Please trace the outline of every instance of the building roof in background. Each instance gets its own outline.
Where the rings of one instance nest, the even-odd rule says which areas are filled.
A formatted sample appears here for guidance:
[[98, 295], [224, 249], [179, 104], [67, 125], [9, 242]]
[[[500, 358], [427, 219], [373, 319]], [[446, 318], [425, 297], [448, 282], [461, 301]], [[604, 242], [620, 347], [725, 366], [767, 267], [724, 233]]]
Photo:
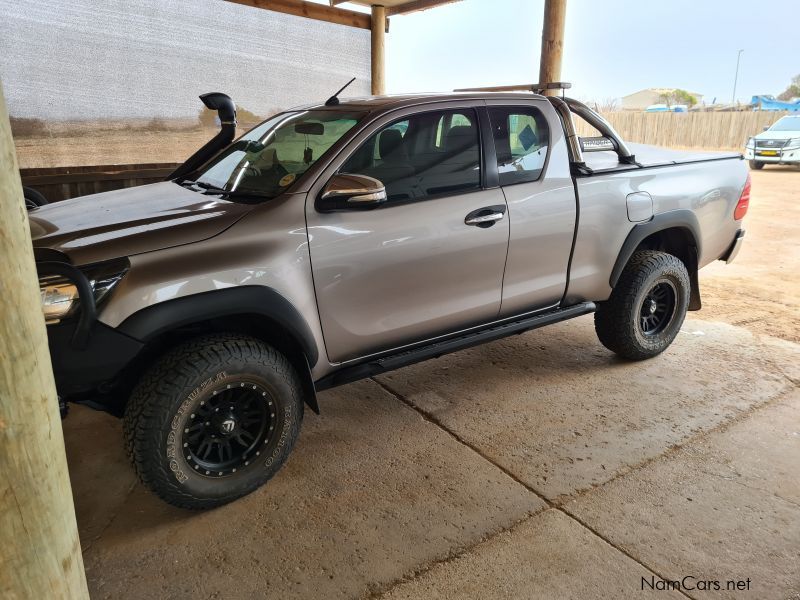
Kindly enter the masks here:
[[[639, 94], [643, 92], [648, 92], [659, 95], [664, 94], [668, 94], [683, 88], [646, 88], [622, 97], [623, 99]], [[687, 90], [686, 91], [690, 94], [698, 98], [703, 97], [703, 94], [698, 93]]]

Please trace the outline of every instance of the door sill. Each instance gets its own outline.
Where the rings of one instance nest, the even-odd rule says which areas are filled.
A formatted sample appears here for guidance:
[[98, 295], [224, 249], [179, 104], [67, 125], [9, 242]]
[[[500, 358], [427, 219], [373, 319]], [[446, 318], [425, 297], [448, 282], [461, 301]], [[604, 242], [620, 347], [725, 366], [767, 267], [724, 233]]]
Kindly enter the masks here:
[[390, 371], [422, 361], [481, 344], [594, 312], [597, 306], [592, 302], [586, 302], [568, 307], [548, 311], [492, 324], [429, 342], [425, 342], [411, 347], [372, 356], [355, 363], [349, 363], [315, 382], [316, 391], [320, 391]]

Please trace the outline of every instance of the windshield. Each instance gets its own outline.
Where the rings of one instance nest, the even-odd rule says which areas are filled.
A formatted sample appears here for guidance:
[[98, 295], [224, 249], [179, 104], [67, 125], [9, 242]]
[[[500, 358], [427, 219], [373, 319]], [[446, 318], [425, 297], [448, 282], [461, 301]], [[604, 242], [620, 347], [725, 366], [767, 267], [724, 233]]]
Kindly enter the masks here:
[[770, 127], [768, 131], [800, 131], [800, 116], [788, 116], [782, 118]]
[[275, 116], [248, 132], [188, 178], [198, 185], [207, 189], [229, 192], [233, 195], [250, 195], [267, 198], [276, 197], [292, 184], [318, 160], [348, 131], [364, 116], [365, 112], [350, 112], [322, 110], [283, 113]]

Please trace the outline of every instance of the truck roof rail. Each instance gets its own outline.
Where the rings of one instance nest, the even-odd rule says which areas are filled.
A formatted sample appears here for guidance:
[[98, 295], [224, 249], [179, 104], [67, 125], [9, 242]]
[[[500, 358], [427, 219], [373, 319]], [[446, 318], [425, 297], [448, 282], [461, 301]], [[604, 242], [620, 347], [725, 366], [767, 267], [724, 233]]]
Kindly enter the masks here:
[[[561, 97], [553, 96], [547, 97], [561, 119], [565, 130], [572, 168], [574, 172], [585, 173], [590, 171], [583, 158], [584, 152], [614, 151], [622, 164], [638, 165], [634, 155], [610, 123], [598, 113], [594, 111], [581, 101], [564, 96], [564, 91], [572, 87], [570, 82], [528, 83], [527, 84], [457, 89], [453, 92], [508, 92], [521, 91], [541, 94], [547, 90], [562, 90]], [[573, 120], [573, 115], [577, 115], [600, 132], [601, 136], [583, 137], [578, 136]]]
[[536, 93], [541, 93], [547, 90], [563, 90], [569, 89], [573, 86], [568, 82], [551, 82], [547, 83], [534, 83], [514, 85], [487, 87], [482, 87], [455, 89], [454, 92], [502, 92], [525, 91]]

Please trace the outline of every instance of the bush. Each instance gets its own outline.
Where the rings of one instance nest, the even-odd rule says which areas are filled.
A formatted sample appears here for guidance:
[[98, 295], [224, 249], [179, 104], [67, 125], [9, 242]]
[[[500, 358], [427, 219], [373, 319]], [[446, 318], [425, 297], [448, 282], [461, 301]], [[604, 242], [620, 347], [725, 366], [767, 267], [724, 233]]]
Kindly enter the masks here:
[[10, 117], [10, 124], [13, 137], [40, 137], [47, 134], [47, 125], [42, 119], [34, 118], [24, 118]]
[[[255, 114], [243, 107], [237, 106], [237, 120], [240, 125], [246, 125], [251, 126], [262, 122], [264, 118]], [[198, 119], [202, 127], [219, 127], [219, 122], [217, 116], [217, 112], [204, 107], [199, 110]]]

